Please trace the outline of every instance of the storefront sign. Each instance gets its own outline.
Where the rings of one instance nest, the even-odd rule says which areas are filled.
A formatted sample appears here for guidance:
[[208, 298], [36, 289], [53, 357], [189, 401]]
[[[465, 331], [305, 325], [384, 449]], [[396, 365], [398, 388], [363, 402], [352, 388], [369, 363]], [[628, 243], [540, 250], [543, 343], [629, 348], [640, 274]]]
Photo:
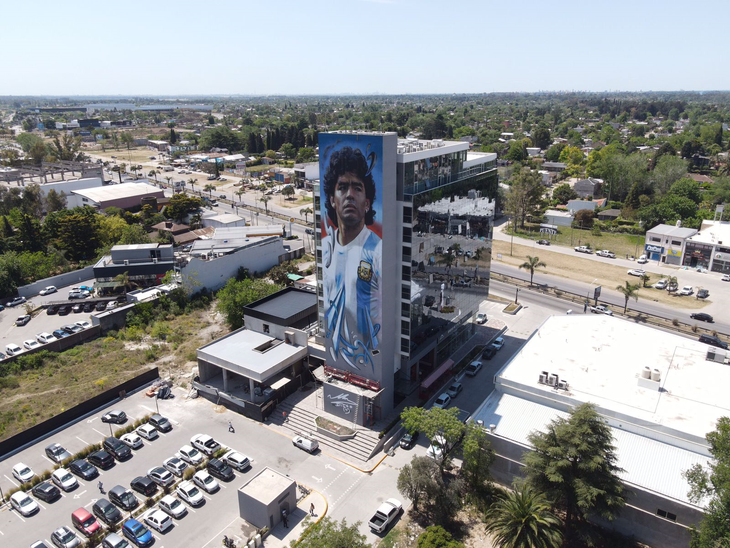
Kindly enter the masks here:
[[650, 253], [663, 253], [664, 249], [662, 246], [659, 246], [651, 244], [646, 244], [645, 247], [645, 251], [649, 252]]
[[668, 256], [677, 257], [681, 257], [682, 253], [681, 254], [681, 250], [674, 250], [670, 249], [666, 251]]

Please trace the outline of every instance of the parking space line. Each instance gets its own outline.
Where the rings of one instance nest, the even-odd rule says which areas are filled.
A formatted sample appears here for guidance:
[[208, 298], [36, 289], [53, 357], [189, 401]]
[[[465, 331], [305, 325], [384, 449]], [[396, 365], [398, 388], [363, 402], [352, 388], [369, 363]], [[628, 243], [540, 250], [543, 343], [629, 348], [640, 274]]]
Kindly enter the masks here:
[[14, 486], [19, 487], [19, 485], [12, 479], [6, 475], [4, 473], [4, 477], [10, 481]]
[[43, 457], [49, 462], [53, 465], [57, 464], [56, 463], [44, 454]]
[[25, 523], [27, 521], [17, 512], [11, 512], [14, 514]]
[[79, 440], [87, 446], [90, 445], [89, 443], [77, 436], [76, 436], [78, 440]]
[[36, 502], [41, 509], [46, 510], [46, 507], [41, 504], [40, 501], [36, 500]]
[[106, 437], [105, 433], [101, 432], [95, 428], [92, 428], [92, 429], [103, 437], [106, 438]]
[[219, 533], [212, 538], [204, 545], [200, 548], [206, 548], [210, 543], [215, 541], [218, 537], [219, 538], [222, 533], [235, 522], [241, 518], [234, 518], [231, 522], [222, 529], [219, 532]]

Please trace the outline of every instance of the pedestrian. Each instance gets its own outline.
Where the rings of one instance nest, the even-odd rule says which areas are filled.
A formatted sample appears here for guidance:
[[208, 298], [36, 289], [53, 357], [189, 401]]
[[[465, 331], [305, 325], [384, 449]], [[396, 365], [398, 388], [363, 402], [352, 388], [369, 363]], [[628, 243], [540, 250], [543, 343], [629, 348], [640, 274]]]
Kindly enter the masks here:
[[235, 432], [234, 428], [231, 421], [229, 419], [228, 424], [228, 431], [231, 432]]
[[98, 487], [101, 493], [104, 494], [103, 485], [102, 481], [99, 481], [98, 483]]
[[315, 517], [315, 507], [314, 503], [311, 503], [310, 505], [310, 509], [309, 511], [311, 516]]
[[282, 520], [284, 524], [285, 528], [288, 528], [288, 522], [287, 513], [285, 509], [282, 509]]

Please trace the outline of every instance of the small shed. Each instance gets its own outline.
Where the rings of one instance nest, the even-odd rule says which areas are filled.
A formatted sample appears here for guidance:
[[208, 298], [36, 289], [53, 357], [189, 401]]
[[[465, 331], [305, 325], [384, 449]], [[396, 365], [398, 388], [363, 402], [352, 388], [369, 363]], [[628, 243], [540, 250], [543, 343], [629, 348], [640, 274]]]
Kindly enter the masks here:
[[266, 467], [238, 490], [239, 513], [241, 518], [260, 529], [266, 527], [273, 529], [282, 519], [282, 509], [289, 515], [296, 509], [296, 482], [285, 475], [270, 468]]

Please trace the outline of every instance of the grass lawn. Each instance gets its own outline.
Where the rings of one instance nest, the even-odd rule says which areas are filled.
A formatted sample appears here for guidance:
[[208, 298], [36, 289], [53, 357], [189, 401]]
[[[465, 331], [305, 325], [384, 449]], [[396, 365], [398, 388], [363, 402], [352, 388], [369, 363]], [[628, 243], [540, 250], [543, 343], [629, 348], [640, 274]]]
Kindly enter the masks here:
[[559, 245], [572, 248], [581, 245], [588, 245], [595, 250], [607, 249], [613, 252], [618, 256], [633, 256], [637, 257], [643, 254], [643, 245], [644, 237], [640, 235], [632, 235], [628, 234], [603, 232], [600, 236], [593, 235], [590, 230], [574, 229], [566, 227], [559, 227], [559, 233], [555, 236], [550, 236], [536, 232], [518, 229], [514, 235], [535, 240], [542, 239], [548, 239], [552, 245]]

